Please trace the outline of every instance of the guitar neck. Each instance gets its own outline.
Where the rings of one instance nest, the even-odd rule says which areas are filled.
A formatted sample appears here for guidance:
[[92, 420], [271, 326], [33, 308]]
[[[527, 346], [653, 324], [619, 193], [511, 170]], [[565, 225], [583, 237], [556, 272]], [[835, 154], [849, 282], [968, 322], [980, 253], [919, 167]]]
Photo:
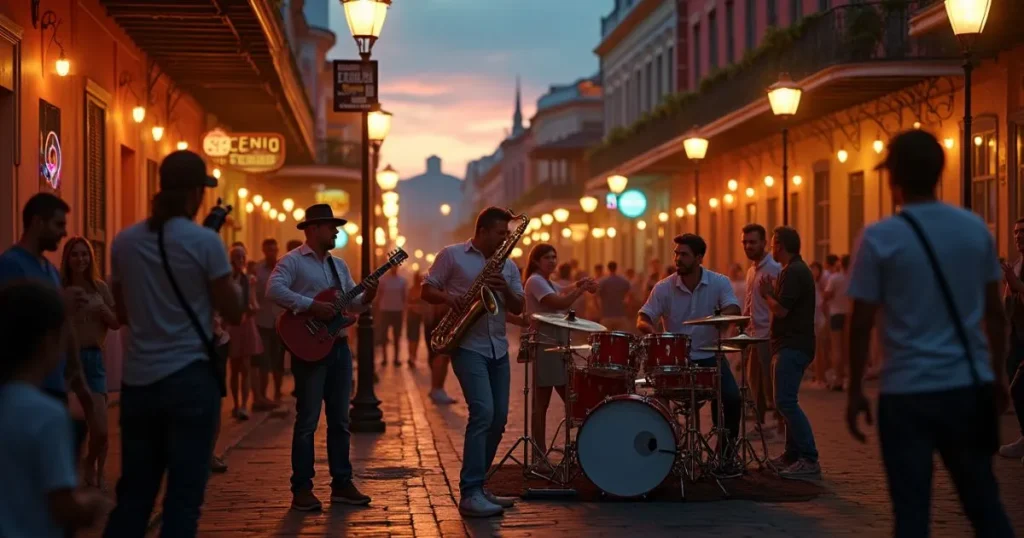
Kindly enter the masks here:
[[[336, 304], [339, 308], [343, 308], [347, 305], [365, 290], [364, 284], [366, 280], [365, 277], [361, 282], [347, 292], [343, 293], [336, 302]], [[393, 262], [389, 261], [373, 272], [368, 278], [380, 279], [394, 264]]]

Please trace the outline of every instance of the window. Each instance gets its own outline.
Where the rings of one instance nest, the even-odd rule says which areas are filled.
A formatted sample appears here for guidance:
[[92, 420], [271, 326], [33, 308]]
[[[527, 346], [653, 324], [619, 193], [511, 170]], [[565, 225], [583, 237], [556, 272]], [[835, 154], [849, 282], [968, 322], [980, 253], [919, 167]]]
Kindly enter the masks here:
[[733, 1], [728, 1], [725, 6], [725, 11], [726, 55], [726, 63], [731, 64], [735, 62], [735, 7]]
[[84, 177], [84, 209], [83, 213], [85, 237], [91, 242], [95, 253], [95, 263], [100, 275], [106, 275], [106, 245], [107, 241], [106, 226], [106, 153], [105, 149], [106, 135], [106, 105], [88, 91], [85, 96]]
[[779, 225], [779, 201], [778, 197], [767, 198], [767, 216], [765, 225], [767, 233], [771, 235], [776, 227]]
[[803, 18], [803, 0], [791, 0], [790, 7], [791, 24], [794, 24]]
[[814, 174], [814, 220], [815, 260], [824, 260], [830, 250], [830, 204], [829, 171], [825, 170], [816, 170]]
[[695, 88], [699, 84], [701, 77], [701, 53], [700, 30], [700, 23], [693, 25], [693, 37], [692, 41], [693, 45], [693, 82]]
[[756, 0], [746, 0], [745, 13], [745, 49], [749, 51], [754, 49], [756, 45]]
[[749, 202], [746, 206], [746, 223], [749, 224], [753, 223], [757, 223], [757, 207], [756, 202]]
[[651, 61], [646, 64], [645, 82], [646, 80], [645, 96], [646, 104], [645, 111], [653, 109], [657, 102], [657, 89], [654, 82], [653, 71], [653, 65]]
[[646, 90], [649, 86], [649, 78], [645, 78], [643, 67], [637, 70], [637, 77], [638, 81], [637, 88], [637, 117], [640, 117], [647, 109], [647, 99], [648, 93]]
[[789, 225], [799, 229], [799, 193], [790, 193], [789, 212]]
[[767, 10], [767, 25], [773, 27], [778, 27], [778, 21], [777, 0], [766, 0]]
[[735, 208], [731, 208], [727, 210], [726, 214], [727, 224], [726, 222], [727, 234], [726, 243], [727, 263], [731, 264], [735, 261], [734, 252], [735, 246], [738, 241], [738, 238], [736, 230]]
[[976, 120], [976, 129], [970, 142], [972, 154], [972, 196], [971, 205], [975, 213], [982, 217], [992, 233], [998, 237], [996, 227], [998, 202], [997, 198], [998, 188], [996, 179], [998, 162], [996, 126], [996, 120], [992, 117], [983, 117]]
[[709, 72], [718, 68], [718, 49], [719, 45], [718, 40], [718, 32], [717, 11], [713, 9], [708, 15], [708, 28], [709, 50]]
[[850, 251], [852, 252], [854, 248], [856, 239], [859, 235], [864, 226], [865, 218], [864, 214], [865, 210], [864, 173], [863, 170], [849, 174], [848, 208], [849, 216], [848, 228], [849, 232], [849, 238]]
[[656, 99], [655, 103], [656, 105], [660, 103], [665, 92], [664, 83], [663, 58], [660, 52], [656, 57], [655, 61], [656, 79], [656, 92], [655, 90]]
[[666, 93], [674, 93], [677, 88], [674, 83], [675, 80], [674, 76], [674, 72], [676, 68], [676, 64], [673, 46], [669, 46], [666, 55], [666, 81], [667, 89]]

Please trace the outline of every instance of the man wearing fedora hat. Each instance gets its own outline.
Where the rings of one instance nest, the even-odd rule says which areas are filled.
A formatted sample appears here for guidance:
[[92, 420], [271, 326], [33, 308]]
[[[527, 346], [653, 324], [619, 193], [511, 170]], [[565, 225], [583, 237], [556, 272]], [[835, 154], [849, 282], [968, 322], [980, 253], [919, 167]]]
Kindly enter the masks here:
[[[297, 416], [293, 432], [291, 489], [293, 493], [292, 509], [303, 511], [319, 511], [323, 505], [313, 493], [314, 461], [314, 437], [323, 403], [326, 410], [328, 459], [332, 481], [331, 502], [365, 506], [372, 499], [361, 493], [352, 482], [352, 468], [349, 456], [349, 404], [353, 372], [352, 359], [347, 337], [341, 336], [325, 359], [315, 362], [293, 360], [292, 371], [295, 379]], [[296, 225], [305, 235], [305, 242], [279, 259], [268, 280], [267, 296], [280, 306], [295, 312], [309, 312], [318, 319], [329, 320], [338, 315], [333, 304], [312, 299], [319, 293], [330, 288], [338, 288], [344, 292], [357, 286], [346, 263], [329, 252], [335, 245], [338, 229], [348, 221], [334, 216], [331, 205], [316, 204], [306, 209], [304, 219]], [[368, 277], [363, 283], [365, 291], [352, 302], [352, 309], [365, 310], [376, 295], [377, 281]]]

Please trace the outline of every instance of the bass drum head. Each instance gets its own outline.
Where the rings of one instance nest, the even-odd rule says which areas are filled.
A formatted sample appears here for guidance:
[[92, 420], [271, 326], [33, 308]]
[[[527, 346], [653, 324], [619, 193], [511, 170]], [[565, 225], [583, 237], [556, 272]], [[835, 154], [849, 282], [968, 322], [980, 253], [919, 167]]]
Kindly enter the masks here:
[[606, 493], [620, 497], [634, 497], [646, 494], [662, 483], [672, 470], [677, 449], [675, 431], [662, 411], [638, 396], [633, 395], [629, 397], [609, 400], [592, 410], [578, 431], [577, 448], [580, 464], [585, 475], [600, 489]]

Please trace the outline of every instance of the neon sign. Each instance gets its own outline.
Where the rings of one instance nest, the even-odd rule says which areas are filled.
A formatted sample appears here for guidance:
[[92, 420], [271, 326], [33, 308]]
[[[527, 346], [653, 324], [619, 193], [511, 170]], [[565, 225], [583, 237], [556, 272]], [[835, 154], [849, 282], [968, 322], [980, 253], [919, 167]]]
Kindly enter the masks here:
[[638, 217], [644, 213], [647, 207], [647, 203], [646, 196], [640, 191], [631, 189], [624, 192], [619, 196], [618, 203], [618, 209], [623, 215], [629, 218], [634, 218]]
[[58, 133], [50, 130], [46, 135], [42, 145], [42, 161], [40, 167], [40, 172], [47, 184], [54, 190], [58, 190], [61, 182], [62, 154]]

